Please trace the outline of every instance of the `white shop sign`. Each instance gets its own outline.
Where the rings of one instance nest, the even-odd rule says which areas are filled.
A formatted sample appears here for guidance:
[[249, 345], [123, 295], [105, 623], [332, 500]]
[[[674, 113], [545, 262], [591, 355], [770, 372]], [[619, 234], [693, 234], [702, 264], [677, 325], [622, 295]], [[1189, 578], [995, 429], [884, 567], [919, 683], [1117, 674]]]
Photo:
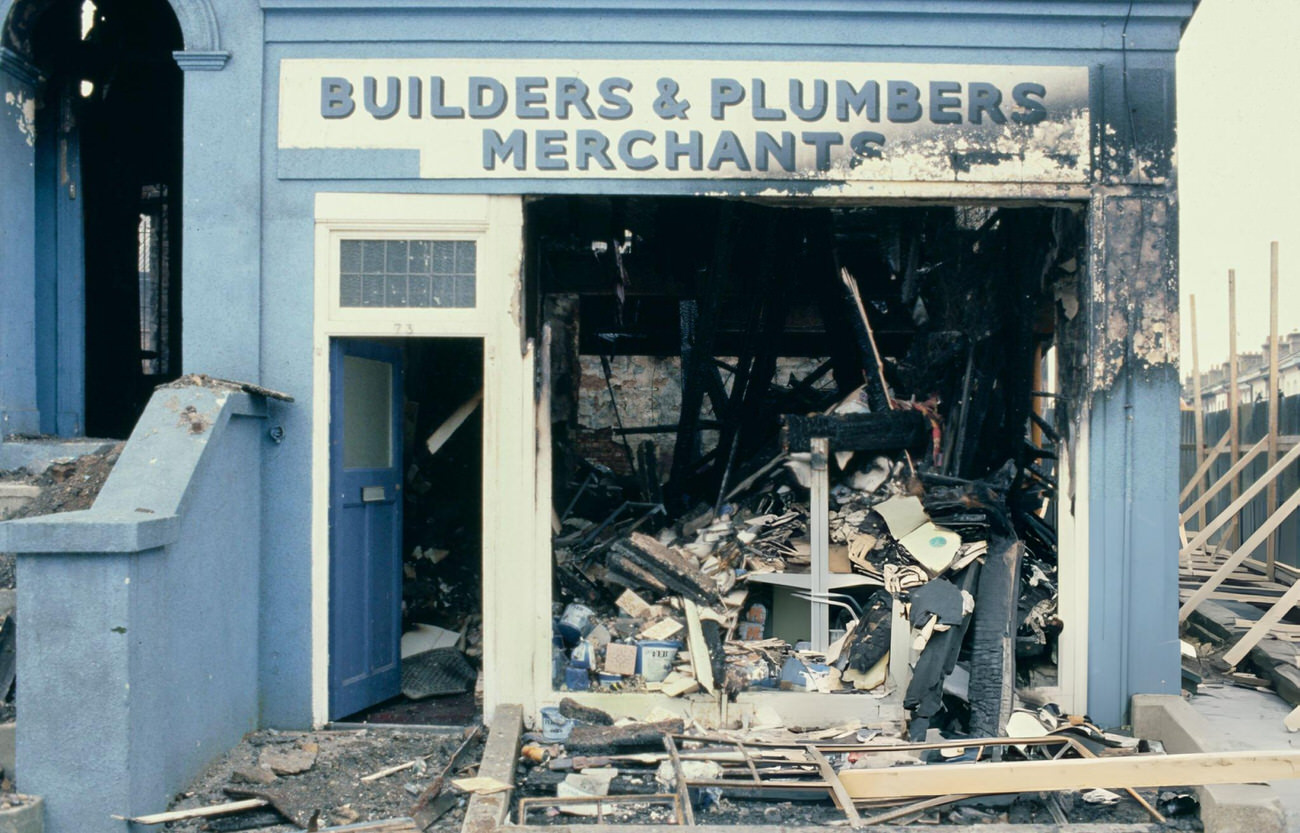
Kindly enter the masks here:
[[283, 60], [280, 67], [279, 148], [417, 150], [423, 178], [805, 179], [835, 181], [1087, 182], [1089, 172], [1088, 73], [1081, 67], [691, 61], [375, 60]]

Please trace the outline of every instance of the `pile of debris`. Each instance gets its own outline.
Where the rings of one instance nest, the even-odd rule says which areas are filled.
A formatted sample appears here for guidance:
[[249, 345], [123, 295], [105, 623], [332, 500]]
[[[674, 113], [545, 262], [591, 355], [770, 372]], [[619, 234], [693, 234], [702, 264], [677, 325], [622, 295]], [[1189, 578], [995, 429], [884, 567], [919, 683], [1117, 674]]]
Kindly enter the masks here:
[[[849, 593], [811, 593], [807, 582], [797, 597], [836, 608], [825, 648], [775, 638], [770, 627], [772, 574], [808, 575], [813, 569], [813, 516], [807, 489], [829, 460], [812, 461], [813, 453], [788, 450], [731, 494], [717, 510], [706, 508], [666, 525], [661, 504], [631, 507], [637, 514], [617, 513], [601, 526], [570, 515], [556, 539], [556, 564], [562, 587], [580, 599], [558, 608], [554, 637], [554, 674], [557, 687], [660, 691], [675, 697], [696, 691], [735, 693], [755, 687], [831, 692], [879, 690], [886, 685], [896, 600], [917, 634], [913, 647], [919, 654], [906, 696], [914, 734], [921, 737], [940, 713], [960, 713], [961, 728], [995, 736], [1008, 717], [1010, 699], [1001, 695], [1015, 684], [1001, 635], [1016, 632], [1014, 651], [1026, 659], [1048, 655], [1062, 624], [1056, 615], [1055, 546], [1050, 526], [1023, 508], [1034, 488], [1010, 463], [985, 480], [967, 481], [926, 470], [904, 449], [894, 453], [865, 456], [855, 468], [852, 453], [839, 455], [841, 477], [828, 491], [825, 530], [829, 573], [841, 582], [869, 588], [862, 602]], [[789, 449], [810, 431], [833, 436], [841, 447], [856, 433], [858, 447], [877, 447], [910, 423], [912, 438], [925, 426], [915, 410], [877, 420], [863, 406], [865, 387], [817, 419], [789, 417], [783, 435]], [[944, 708], [945, 687], [955, 702]], [[639, 530], [659, 526], [654, 535]]]
[[[567, 699], [557, 708], [543, 709], [541, 731], [525, 734], [520, 752], [514, 822], [523, 826], [586, 816], [609, 822], [696, 824], [696, 813], [708, 812], [710, 825], [753, 817], [783, 824], [847, 823], [854, 828], [888, 822], [972, 823], [991, 822], [1062, 824], [1086, 822], [1135, 823], [1151, 820], [1178, 829], [1197, 829], [1196, 799], [1183, 789], [1056, 788], [1019, 792], [1002, 770], [1018, 767], [1031, 778], [1068, 783], [1076, 764], [1087, 759], [1117, 762], [1137, 755], [1146, 760], [1168, 760], [1157, 744], [1102, 731], [1083, 719], [1050, 708], [1015, 711], [1007, 737], [909, 743], [882, 730], [850, 726], [801, 733], [778, 727], [686, 733], [682, 720], [668, 717], [648, 722], [614, 721], [609, 715]], [[964, 776], [962, 790], [946, 787], [953, 774]], [[906, 781], [895, 789], [890, 779], [897, 775]]]

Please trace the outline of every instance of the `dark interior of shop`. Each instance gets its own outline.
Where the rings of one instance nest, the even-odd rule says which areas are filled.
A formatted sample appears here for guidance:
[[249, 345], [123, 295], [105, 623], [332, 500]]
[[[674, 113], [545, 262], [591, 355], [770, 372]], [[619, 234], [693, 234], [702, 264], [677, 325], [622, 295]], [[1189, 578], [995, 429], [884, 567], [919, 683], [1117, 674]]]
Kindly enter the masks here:
[[[1051, 348], [1078, 339], [1083, 213], [1070, 207], [941, 205], [811, 208], [703, 198], [552, 197], [529, 203], [527, 260], [532, 334], [548, 332], [554, 475], [556, 610], [583, 604], [619, 639], [617, 599], [629, 589], [654, 602], [674, 587], [654, 575], [646, 536], [696, 560], [722, 596], [748, 585], [742, 607], [719, 619], [727, 657], [754, 603], [771, 607], [776, 586], [745, 579], [757, 569], [806, 571], [808, 489], [793, 464], [771, 465], [778, 457], [796, 457], [788, 416], [861, 412], [914, 418], [924, 426], [903, 445], [832, 461], [831, 547], [866, 536], [883, 542], [854, 571], [874, 575], [900, 552], [871, 505], [889, 496], [916, 495], [933, 521], [960, 535], [964, 547], [986, 541], [992, 553], [1009, 552], [1003, 577], [1013, 583], [1000, 606], [993, 603], [991, 556], [975, 558], [976, 570], [952, 569], [948, 577], [977, 601], [945, 641], [940, 683], [957, 664], [974, 669], [983, 613], [1013, 618], [1018, 662], [994, 672], [1023, 686], [1051, 685], [1057, 632], [1055, 521], [1059, 456], [1065, 447], [1070, 404], [1051, 391], [1054, 378], [1074, 371], [1075, 351]], [[831, 634], [837, 635], [881, 602], [879, 582], [844, 588], [851, 606], [831, 610]], [[746, 666], [730, 693], [756, 684], [789, 687], [779, 674], [781, 651], [765, 651], [766, 671]], [[908, 692], [909, 707], [970, 721], [969, 708], [945, 693], [942, 708]], [[798, 515], [782, 534], [752, 526], [739, 539], [727, 537], [753, 519]], [[771, 639], [772, 619], [750, 635]], [[571, 661], [557, 656], [557, 687], [567, 687], [559, 666]], [[808, 637], [788, 630], [789, 643]]]

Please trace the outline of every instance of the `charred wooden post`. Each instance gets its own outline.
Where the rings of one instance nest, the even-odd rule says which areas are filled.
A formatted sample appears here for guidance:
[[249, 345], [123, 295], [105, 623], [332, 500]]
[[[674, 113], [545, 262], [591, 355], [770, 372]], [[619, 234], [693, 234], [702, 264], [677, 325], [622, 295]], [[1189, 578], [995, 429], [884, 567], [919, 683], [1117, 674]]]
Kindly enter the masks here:
[[682, 356], [683, 395], [681, 412], [667, 492], [670, 500], [677, 501], [683, 496], [683, 486], [690, 473], [697, 452], [699, 416], [710, 374], [718, 374], [712, 358], [722, 292], [726, 276], [731, 270], [732, 231], [734, 208], [730, 202], [723, 202], [720, 208], [712, 265], [705, 275], [705, 283], [702, 288], [694, 339]]

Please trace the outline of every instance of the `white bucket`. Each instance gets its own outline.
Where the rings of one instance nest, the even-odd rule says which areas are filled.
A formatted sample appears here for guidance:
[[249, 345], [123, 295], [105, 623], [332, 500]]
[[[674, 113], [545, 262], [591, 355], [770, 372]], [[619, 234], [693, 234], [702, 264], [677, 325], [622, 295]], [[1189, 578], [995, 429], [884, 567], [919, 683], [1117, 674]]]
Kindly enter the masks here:
[[661, 682], [667, 677], [671, 670], [681, 643], [673, 641], [643, 641], [638, 643], [638, 653], [636, 671], [642, 675], [646, 682]]

